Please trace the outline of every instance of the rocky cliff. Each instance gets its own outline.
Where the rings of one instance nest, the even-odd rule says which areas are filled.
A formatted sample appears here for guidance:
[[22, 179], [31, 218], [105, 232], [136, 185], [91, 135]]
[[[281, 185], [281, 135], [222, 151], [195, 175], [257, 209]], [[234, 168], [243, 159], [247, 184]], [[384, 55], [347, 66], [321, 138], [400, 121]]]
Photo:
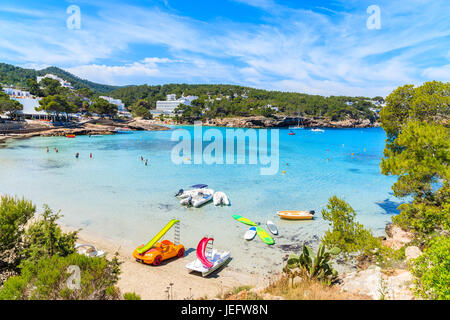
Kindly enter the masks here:
[[[297, 125], [299, 119], [295, 117], [285, 117], [277, 116], [269, 118], [261, 116], [255, 116], [253, 117], [225, 118], [210, 119], [204, 122], [203, 125], [208, 126], [233, 127], [246, 128], [279, 128], [293, 126]], [[377, 122], [373, 123], [366, 119], [348, 119], [340, 121], [332, 121], [331, 119], [321, 118], [301, 118], [300, 122], [303, 126], [313, 128], [321, 127], [326, 128], [361, 128], [376, 127], [380, 125]]]

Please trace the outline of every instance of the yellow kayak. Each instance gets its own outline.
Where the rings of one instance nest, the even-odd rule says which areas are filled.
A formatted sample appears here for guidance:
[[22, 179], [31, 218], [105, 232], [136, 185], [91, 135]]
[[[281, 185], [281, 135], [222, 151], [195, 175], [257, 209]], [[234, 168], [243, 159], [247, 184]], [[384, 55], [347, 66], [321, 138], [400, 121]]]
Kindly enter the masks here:
[[278, 211], [277, 214], [278, 214], [280, 218], [284, 219], [293, 220], [312, 220], [314, 216], [314, 214], [307, 211], [298, 211], [290, 210], [286, 210], [284, 211]]

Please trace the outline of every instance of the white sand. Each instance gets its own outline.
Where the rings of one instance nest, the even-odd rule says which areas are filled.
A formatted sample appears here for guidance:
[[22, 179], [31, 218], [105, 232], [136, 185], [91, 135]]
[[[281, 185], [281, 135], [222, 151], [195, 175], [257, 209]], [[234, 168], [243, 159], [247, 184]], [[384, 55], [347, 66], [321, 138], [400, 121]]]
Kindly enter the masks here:
[[[121, 272], [120, 279], [118, 285], [122, 293], [129, 292], [134, 292], [140, 295], [142, 299], [155, 300], [168, 299], [167, 287], [173, 284], [171, 290], [173, 299], [177, 299], [181, 300], [190, 298], [195, 299], [203, 298], [212, 299], [218, 295], [224, 293], [233, 288], [241, 285], [262, 286], [265, 282], [265, 278], [257, 275], [252, 275], [242, 272], [237, 272], [228, 266], [206, 278], [194, 273], [190, 274], [184, 265], [196, 259], [196, 254], [194, 250], [186, 248], [187, 254], [184, 258], [165, 261], [158, 267], [143, 264], [136, 262], [132, 255], [134, 248], [126, 247], [123, 243], [106, 239], [81, 231], [78, 238], [78, 243], [86, 243], [94, 245], [97, 249], [106, 251], [108, 258], [111, 258], [115, 252], [119, 252], [119, 259], [122, 263], [120, 268]], [[70, 230], [68, 227], [62, 227], [66, 232]]]

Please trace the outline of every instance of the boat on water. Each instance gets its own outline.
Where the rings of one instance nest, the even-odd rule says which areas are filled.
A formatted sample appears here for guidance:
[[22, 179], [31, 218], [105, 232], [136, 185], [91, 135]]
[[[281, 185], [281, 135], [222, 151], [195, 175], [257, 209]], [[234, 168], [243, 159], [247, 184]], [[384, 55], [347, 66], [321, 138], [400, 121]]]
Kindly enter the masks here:
[[325, 130], [317, 128], [315, 128], [310, 130], [313, 132], [325, 132]]
[[224, 192], [218, 191], [216, 193], [215, 191], [213, 198], [213, 202], [215, 206], [222, 205], [229, 206], [230, 204], [230, 202], [227, 196]]
[[175, 196], [182, 199], [192, 196], [196, 195], [204, 189], [208, 187], [208, 185], [204, 184], [198, 184], [191, 187], [195, 189], [192, 189], [188, 190], [180, 189]]
[[181, 205], [185, 205], [190, 206], [199, 207], [204, 204], [212, 200], [214, 194], [214, 190], [210, 189], [200, 189], [196, 194], [186, 197], [188, 198], [183, 198], [180, 202]]
[[66, 138], [75, 138], [76, 137], [75, 134], [68, 134], [67, 133]]
[[295, 132], [289, 132], [288, 136], [289, 135], [296, 135]]
[[294, 130], [304, 129], [303, 123], [303, 119], [302, 121], [302, 125], [300, 125], [300, 111], [298, 114], [298, 118], [297, 125], [295, 126], [290, 126], [289, 129]]
[[313, 211], [300, 211], [290, 210], [286, 210], [284, 211], [278, 211], [277, 214], [281, 219], [294, 220], [312, 220], [314, 216], [315, 212]]

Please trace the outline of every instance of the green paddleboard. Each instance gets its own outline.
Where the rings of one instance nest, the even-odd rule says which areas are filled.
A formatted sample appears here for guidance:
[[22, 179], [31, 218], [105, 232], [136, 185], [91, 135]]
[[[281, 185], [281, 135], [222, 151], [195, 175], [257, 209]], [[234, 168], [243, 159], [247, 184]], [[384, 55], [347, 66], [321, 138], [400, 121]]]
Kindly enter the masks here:
[[256, 231], [258, 235], [264, 243], [271, 245], [274, 244], [274, 241], [272, 237], [262, 228], [258, 226], [256, 227]]
[[242, 223], [252, 226], [257, 226], [257, 224], [250, 220], [246, 218], [239, 215], [233, 215], [232, 217], [236, 220], [241, 222]]

